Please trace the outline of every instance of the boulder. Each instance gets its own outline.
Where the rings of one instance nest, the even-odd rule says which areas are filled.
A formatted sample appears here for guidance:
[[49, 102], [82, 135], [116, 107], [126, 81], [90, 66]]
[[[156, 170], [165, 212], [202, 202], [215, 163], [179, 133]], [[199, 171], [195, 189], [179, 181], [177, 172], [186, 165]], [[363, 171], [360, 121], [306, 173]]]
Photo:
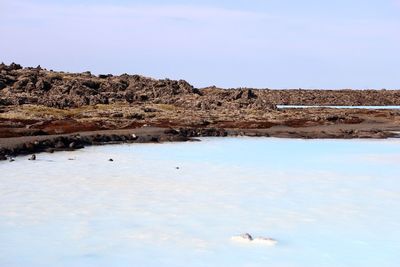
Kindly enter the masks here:
[[61, 149], [66, 148], [66, 146], [64, 142], [60, 140], [61, 141], [57, 141], [54, 146], [56, 149]]
[[71, 149], [80, 149], [84, 148], [83, 144], [81, 144], [81, 143], [77, 141], [74, 141], [72, 142], [67, 146]]

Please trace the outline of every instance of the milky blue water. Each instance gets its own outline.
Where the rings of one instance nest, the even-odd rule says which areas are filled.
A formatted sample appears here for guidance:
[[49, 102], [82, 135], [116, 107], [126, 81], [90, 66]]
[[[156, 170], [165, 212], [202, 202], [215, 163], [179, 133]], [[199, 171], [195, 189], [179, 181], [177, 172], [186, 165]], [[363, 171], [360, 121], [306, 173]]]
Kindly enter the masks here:
[[325, 106], [317, 105], [317, 106], [297, 105], [277, 105], [277, 108], [282, 109], [289, 109], [293, 108], [297, 109], [306, 108], [324, 108], [343, 109], [397, 109], [395, 110], [400, 109], [400, 106], [329, 106], [331, 105]]
[[[266, 138], [209, 138], [201, 142], [183, 143], [120, 145], [88, 148], [80, 151], [38, 155], [38, 161], [28, 161], [26, 157], [18, 157], [16, 162], [0, 162], [0, 267], [7, 267], [162, 266], [244, 266], [304, 267], [323, 266], [398, 267], [400, 263], [400, 142], [396, 140], [294, 140]], [[275, 247], [232, 242], [231, 237], [246, 232], [259, 236], [271, 237], [279, 241]]]

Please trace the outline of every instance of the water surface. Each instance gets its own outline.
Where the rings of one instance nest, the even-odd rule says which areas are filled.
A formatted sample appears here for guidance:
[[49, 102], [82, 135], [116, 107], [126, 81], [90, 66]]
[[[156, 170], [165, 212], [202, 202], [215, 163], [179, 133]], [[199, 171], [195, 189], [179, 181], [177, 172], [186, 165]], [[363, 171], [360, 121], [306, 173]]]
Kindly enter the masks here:
[[[80, 151], [38, 155], [38, 161], [28, 161], [25, 156], [12, 163], [0, 162], [0, 266], [12, 267], [149, 266], [252, 266], [301, 267], [323, 266], [398, 267], [400, 260], [400, 142], [395, 140], [376, 141], [348, 140], [295, 140], [264, 138], [212, 138], [192, 143], [142, 144], [92, 147]], [[269, 247], [233, 243], [230, 236], [248, 232], [256, 236], [268, 236], [279, 240], [277, 246]]]
[[311, 106], [309, 105], [277, 105], [277, 108], [282, 109], [292, 109], [317, 108], [321, 108], [340, 109], [370, 109], [374, 110], [379, 109], [400, 109], [400, 106], [344, 106], [320, 105]]

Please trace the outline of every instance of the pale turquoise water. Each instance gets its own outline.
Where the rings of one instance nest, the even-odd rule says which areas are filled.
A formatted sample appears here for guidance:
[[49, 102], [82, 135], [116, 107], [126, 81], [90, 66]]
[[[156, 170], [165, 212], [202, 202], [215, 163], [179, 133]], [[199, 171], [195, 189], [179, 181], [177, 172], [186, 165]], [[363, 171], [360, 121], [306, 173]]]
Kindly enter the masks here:
[[277, 108], [282, 109], [287, 109], [294, 108], [298, 109], [305, 108], [324, 108], [343, 109], [400, 109], [400, 106], [329, 106], [331, 105], [325, 106], [319, 106], [297, 105], [277, 105]]
[[[378, 141], [346, 140], [298, 140], [255, 138], [214, 138], [192, 143], [147, 144], [92, 147], [80, 151], [38, 155], [38, 160], [32, 162], [23, 157], [12, 163], [0, 162], [0, 267], [101, 266], [296, 266], [302, 267], [323, 266], [398, 267], [400, 263], [400, 142], [395, 140]], [[231, 236], [249, 231], [256, 236], [269, 236], [279, 240], [276, 248], [232, 243]], [[111, 157], [115, 162], [107, 161]]]

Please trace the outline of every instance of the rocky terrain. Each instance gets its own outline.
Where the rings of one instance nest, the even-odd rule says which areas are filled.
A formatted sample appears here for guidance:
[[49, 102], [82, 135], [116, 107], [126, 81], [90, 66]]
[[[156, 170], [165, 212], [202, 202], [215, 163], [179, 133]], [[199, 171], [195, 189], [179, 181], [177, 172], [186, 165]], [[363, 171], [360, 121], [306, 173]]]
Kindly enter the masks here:
[[[37, 141], [37, 136], [41, 136], [41, 140], [51, 140], [49, 137], [87, 132], [94, 136], [96, 131], [129, 130], [150, 127], [158, 127], [179, 139], [198, 136], [221, 135], [237, 135], [309, 138], [384, 138], [396, 136], [400, 128], [400, 112], [396, 110], [366, 110], [315, 108], [309, 109], [277, 109], [277, 105], [344, 105], [348, 106], [369, 105], [400, 105], [400, 90], [279, 90], [240, 88], [236, 89], [223, 89], [215, 87], [195, 88], [184, 80], [177, 81], [168, 79], [158, 80], [137, 75], [94, 75], [89, 72], [79, 73], [70, 73], [50, 71], [40, 67], [26, 68], [14, 63], [10, 65], [0, 64], [0, 155], [32, 152], [36, 149], [12, 151], [5, 145], [18, 138], [25, 138], [23, 142]], [[82, 141], [73, 139], [66, 141], [65, 148], [69, 148], [70, 143], [94, 144], [98, 141], [94, 137]], [[47, 148], [56, 148], [57, 141], [51, 145], [38, 145], [41, 151]], [[125, 132], [117, 141], [125, 142], [130, 133]], [[155, 141], [160, 141], [160, 135], [158, 131]]]

